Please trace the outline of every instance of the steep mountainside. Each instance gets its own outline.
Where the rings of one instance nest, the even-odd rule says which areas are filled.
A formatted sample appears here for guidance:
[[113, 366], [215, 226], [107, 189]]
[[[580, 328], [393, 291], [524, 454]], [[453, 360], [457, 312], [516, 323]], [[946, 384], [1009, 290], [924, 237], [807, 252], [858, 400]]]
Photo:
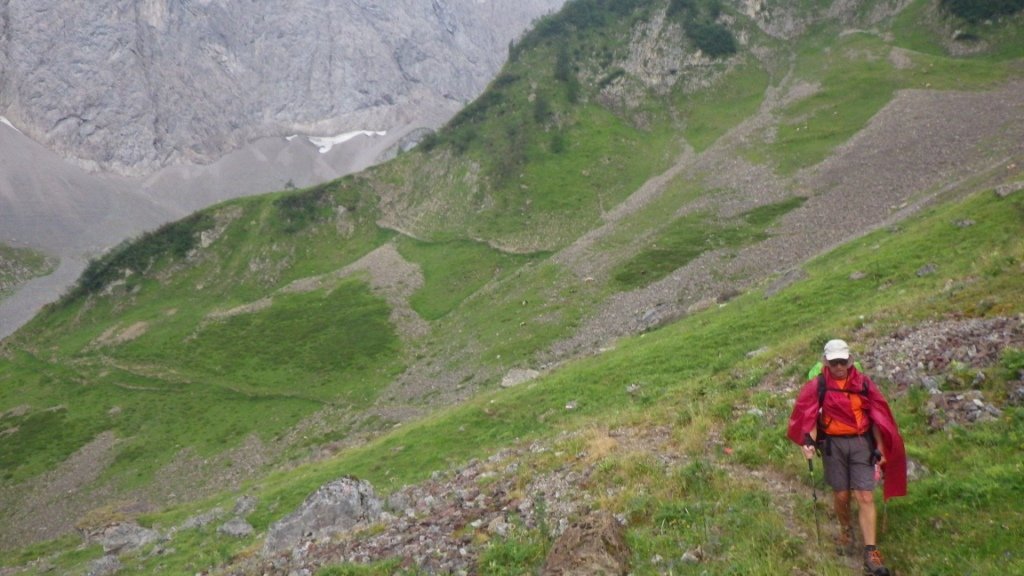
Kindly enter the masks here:
[[[325, 182], [386, 159], [447, 119], [482, 90], [507, 56], [509, 44], [537, 17], [559, 7], [565, 0], [389, 2], [185, 2], [116, 0], [98, 3], [1, 1], [0, 12], [0, 244], [41, 251], [61, 263], [55, 273], [20, 286], [12, 296], [0, 295], [0, 339], [12, 332], [69, 288], [91, 257], [158, 225], [227, 199]], [[311, 144], [311, 135], [328, 138]]]
[[408, 115], [449, 114], [477, 95], [507, 55], [507, 45], [535, 18], [561, 6], [564, 0], [527, 0], [512, 2], [449, 0], [380, 2], [359, 0], [231, 2], [214, 1], [128, 0], [76, 3], [53, 0], [4, 0], [0, 5], [0, 112], [33, 139], [84, 165], [126, 173], [148, 173], [171, 162], [209, 162], [257, 137], [303, 133], [330, 135], [369, 128], [381, 129]]
[[[1013, 573], [1023, 561], [1013, 554], [1024, 487], [1017, 453], [1024, 433], [1024, 291], [1024, 66], [1021, 14], [978, 25], [956, 21], [931, 0], [780, 3], [668, 0], [574, 0], [511, 46], [509, 60], [484, 93], [437, 132], [390, 161], [328, 183], [224, 202], [154, 230], [92, 261], [71, 291], [2, 343], [0, 353], [0, 545], [14, 571], [256, 574], [537, 573], [558, 537], [602, 510], [625, 535], [617, 547], [635, 574], [845, 573], [851, 566], [813, 546], [813, 505], [794, 495], [808, 471], [783, 433], [792, 395], [830, 337], [849, 338], [915, 440], [911, 455], [922, 470], [907, 505], [891, 505], [899, 529], [884, 533], [908, 573], [942, 573], [969, 556], [980, 573]], [[969, 450], [975, 466], [957, 466]], [[926, 546], [947, 535], [948, 547]]]

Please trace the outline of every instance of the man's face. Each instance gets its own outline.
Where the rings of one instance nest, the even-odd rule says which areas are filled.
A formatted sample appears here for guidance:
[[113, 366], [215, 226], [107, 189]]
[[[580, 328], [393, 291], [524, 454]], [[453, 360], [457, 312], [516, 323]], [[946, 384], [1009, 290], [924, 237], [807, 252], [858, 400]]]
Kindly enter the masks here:
[[833, 378], [838, 379], [844, 379], [847, 377], [849, 370], [849, 363], [853, 360], [849, 358], [847, 359], [835, 359], [828, 361], [828, 367]]

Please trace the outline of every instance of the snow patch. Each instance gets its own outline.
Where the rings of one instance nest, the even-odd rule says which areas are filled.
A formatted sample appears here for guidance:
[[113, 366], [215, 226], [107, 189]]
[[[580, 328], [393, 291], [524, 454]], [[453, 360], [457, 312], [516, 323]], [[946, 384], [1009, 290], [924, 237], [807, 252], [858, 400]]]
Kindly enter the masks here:
[[321, 154], [329, 152], [334, 146], [345, 142], [357, 136], [363, 135], [368, 136], [383, 136], [388, 133], [385, 131], [367, 131], [358, 131], [350, 132], [331, 137], [309, 137], [309, 141], [316, 146]]
[[2, 116], [0, 116], [0, 123], [1, 123], [8, 126], [19, 133], [19, 134], [23, 134], [20, 130], [11, 123], [6, 117]]

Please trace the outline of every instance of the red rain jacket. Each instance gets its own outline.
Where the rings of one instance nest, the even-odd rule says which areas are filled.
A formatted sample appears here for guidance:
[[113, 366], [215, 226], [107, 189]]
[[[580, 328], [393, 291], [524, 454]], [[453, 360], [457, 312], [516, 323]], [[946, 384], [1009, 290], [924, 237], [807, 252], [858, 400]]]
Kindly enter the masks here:
[[[905, 447], [896, 422], [886, 400], [875, 383], [851, 365], [847, 382], [847, 389], [856, 394], [867, 385], [867, 395], [863, 403], [864, 413], [881, 434], [886, 462], [883, 467], [884, 475], [884, 499], [905, 496], [907, 491], [907, 467]], [[802, 445], [806, 435], [818, 427], [818, 380], [816, 376], [804, 384], [797, 397], [789, 422], [787, 435], [795, 443]], [[826, 392], [823, 408], [827, 416], [851, 423], [855, 419], [846, 393]], [[827, 389], [836, 387], [829, 370], [825, 369]]]

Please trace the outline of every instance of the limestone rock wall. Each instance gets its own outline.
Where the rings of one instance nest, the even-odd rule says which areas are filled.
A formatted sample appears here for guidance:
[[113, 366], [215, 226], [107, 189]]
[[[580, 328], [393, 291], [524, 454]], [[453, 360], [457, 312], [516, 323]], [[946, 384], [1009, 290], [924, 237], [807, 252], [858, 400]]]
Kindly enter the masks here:
[[55, 0], [0, 0], [0, 113], [35, 140], [86, 167], [140, 175], [180, 161], [208, 162], [252, 139], [298, 132], [331, 135], [351, 130], [384, 129], [391, 119], [418, 114], [422, 108], [452, 113], [480, 93], [505, 60], [509, 41], [519, 36], [535, 18], [560, 7], [565, 0], [265, 0], [94, 0], [86, 3]]

